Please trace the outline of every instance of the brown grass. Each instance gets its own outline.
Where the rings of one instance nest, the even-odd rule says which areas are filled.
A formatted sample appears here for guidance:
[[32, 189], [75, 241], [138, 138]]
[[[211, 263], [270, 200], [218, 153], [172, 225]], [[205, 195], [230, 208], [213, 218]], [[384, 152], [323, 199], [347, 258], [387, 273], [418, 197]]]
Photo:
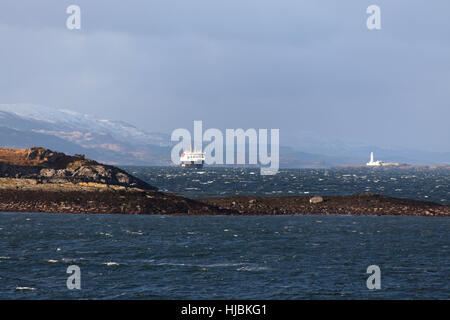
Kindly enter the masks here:
[[33, 166], [38, 165], [38, 164], [43, 161], [35, 160], [30, 160], [28, 159], [29, 149], [16, 149], [0, 148], [0, 163], [7, 163], [12, 165], [23, 166]]

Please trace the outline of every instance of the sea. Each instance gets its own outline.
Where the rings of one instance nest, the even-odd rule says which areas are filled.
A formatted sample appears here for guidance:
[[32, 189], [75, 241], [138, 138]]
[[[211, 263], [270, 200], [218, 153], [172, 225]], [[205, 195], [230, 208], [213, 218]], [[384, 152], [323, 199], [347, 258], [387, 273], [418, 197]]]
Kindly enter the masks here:
[[[97, 215], [32, 213], [0, 213], [0, 299], [370, 299], [450, 299], [450, 219], [441, 217], [318, 215], [264, 216], [244, 217], [232, 216]], [[164, 191], [194, 198], [235, 195], [287, 196], [292, 195], [345, 195], [364, 192], [450, 204], [450, 170], [412, 170], [346, 169], [283, 169], [275, 176], [261, 176], [257, 168], [206, 168], [201, 170], [157, 167], [123, 167], [128, 171]]]

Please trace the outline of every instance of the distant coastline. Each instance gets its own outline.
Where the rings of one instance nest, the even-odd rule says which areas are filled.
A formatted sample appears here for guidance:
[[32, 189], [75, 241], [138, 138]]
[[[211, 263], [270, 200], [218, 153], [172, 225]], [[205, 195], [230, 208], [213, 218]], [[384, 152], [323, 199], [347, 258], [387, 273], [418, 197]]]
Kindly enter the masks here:
[[402, 164], [401, 164], [393, 166], [394, 165], [387, 165], [376, 167], [370, 167], [366, 165], [343, 165], [331, 167], [334, 169], [357, 168], [362, 169], [360, 168], [365, 168], [369, 170], [382, 170], [391, 169], [408, 170], [412, 169], [417, 170], [450, 170], [450, 165], [445, 164], [427, 165], [420, 165]]

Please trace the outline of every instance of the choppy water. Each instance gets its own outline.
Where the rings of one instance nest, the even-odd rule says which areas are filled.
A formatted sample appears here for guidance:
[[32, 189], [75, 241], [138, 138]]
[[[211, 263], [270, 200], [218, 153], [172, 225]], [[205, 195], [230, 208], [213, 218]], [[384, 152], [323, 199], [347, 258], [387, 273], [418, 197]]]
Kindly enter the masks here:
[[[450, 299], [450, 261], [449, 257], [450, 233], [450, 220], [445, 218], [403, 217], [298, 216], [278, 217], [184, 217], [100, 215], [69, 215], [2, 213], [0, 217], [0, 298], [33, 298], [210, 299], [307, 299], [330, 298], [393, 298], [398, 299], [421, 298]], [[381, 268], [381, 291], [369, 291], [366, 286], [366, 267], [374, 264]], [[73, 263], [81, 268], [81, 290], [69, 291], [66, 286], [66, 268]]]
[[[396, 299], [450, 299], [450, 220], [446, 218], [426, 217], [329, 216], [229, 217], [224, 216], [204, 217], [44, 214], [29, 213], [0, 213], [0, 299], [53, 299], [57, 298], [138, 299], [340, 299], [354, 298], [363, 299], [391, 298]], [[391, 172], [312, 170], [283, 170], [278, 177], [261, 177], [255, 169], [209, 169], [201, 171], [184, 171], [174, 168], [128, 168], [151, 183], [165, 189], [193, 197], [237, 194], [280, 195], [346, 194], [361, 192], [361, 188], [369, 191], [449, 203], [449, 174], [434, 172]], [[369, 265], [378, 265], [381, 269], [381, 290], [371, 291], [366, 288], [366, 270]], [[81, 268], [81, 290], [69, 290], [66, 285], [67, 269], [72, 264]]]
[[444, 204], [450, 204], [450, 170], [405, 170], [391, 169], [385, 170], [365, 168], [357, 169], [333, 169], [329, 170], [301, 169], [281, 169], [278, 174], [271, 176], [260, 176], [259, 169], [237, 168], [208, 168], [201, 170], [187, 170], [179, 168], [166, 168], [126, 167], [128, 171], [132, 173], [165, 191], [169, 191], [193, 198], [203, 197], [235, 195], [288, 196], [297, 195], [301, 196], [318, 195], [345, 195], [368, 192], [403, 198], [431, 201]]

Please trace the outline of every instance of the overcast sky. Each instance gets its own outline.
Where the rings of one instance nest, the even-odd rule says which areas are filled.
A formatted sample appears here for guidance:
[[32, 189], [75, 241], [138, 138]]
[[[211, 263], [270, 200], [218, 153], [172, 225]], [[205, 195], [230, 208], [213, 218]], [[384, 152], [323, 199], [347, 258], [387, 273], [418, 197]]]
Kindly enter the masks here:
[[[192, 128], [192, 120], [203, 120], [206, 128], [279, 128], [282, 140], [293, 142], [305, 132], [331, 139], [356, 140], [379, 146], [403, 146], [425, 150], [450, 151], [450, 1], [376, 0], [319, 1], [283, 0], [104, 0], [41, 1], [0, 0], [0, 103], [30, 103], [74, 110], [116, 120], [124, 120], [150, 131], [170, 132], [179, 127]], [[370, 32], [366, 26], [366, 8], [374, 3], [381, 7], [382, 30]], [[66, 9], [71, 3], [81, 6], [82, 22], [80, 31], [66, 29]]]

